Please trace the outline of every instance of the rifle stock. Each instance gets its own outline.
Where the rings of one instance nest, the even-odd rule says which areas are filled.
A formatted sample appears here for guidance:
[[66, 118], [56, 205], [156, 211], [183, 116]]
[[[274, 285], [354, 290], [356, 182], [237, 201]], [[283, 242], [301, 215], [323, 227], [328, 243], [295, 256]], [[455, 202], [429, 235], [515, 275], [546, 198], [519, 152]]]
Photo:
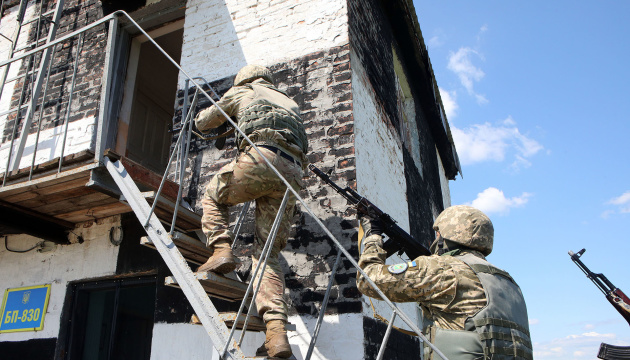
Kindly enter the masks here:
[[405, 252], [411, 259], [424, 255], [431, 255], [431, 252], [419, 241], [414, 238], [399, 226], [397, 225], [395, 220], [389, 215], [381, 210], [375, 205], [352, 189], [348, 187], [342, 188], [335, 183], [330, 177], [314, 165], [309, 163], [309, 169], [312, 171], [321, 179], [347, 200], [351, 205], [355, 206], [358, 213], [377, 219], [383, 224], [384, 233], [389, 238], [384, 244], [384, 249], [387, 253], [387, 257], [397, 253]]

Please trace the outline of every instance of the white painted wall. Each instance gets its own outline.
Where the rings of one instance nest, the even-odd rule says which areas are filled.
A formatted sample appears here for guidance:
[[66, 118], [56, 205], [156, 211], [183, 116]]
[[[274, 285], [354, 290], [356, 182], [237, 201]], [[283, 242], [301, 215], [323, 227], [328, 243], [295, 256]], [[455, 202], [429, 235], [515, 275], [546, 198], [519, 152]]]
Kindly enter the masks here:
[[[187, 7], [181, 65], [192, 76], [202, 76], [211, 81], [236, 74], [240, 68], [247, 64], [269, 65], [295, 58], [324, 49], [348, 43], [347, 6], [345, 0], [280, 0], [270, 1], [244, 0], [189, 0]], [[184, 79], [180, 77], [180, 88], [182, 88]]]
[[[444, 209], [451, 206], [451, 202], [449, 182], [448, 178], [446, 176], [443, 164], [437, 148], [436, 146], [435, 151], [438, 163], [439, 175], [440, 183], [442, 192], [443, 204], [442, 204]], [[434, 217], [436, 218], [439, 213]]]
[[[10, 39], [14, 39], [13, 38], [18, 26], [17, 17], [19, 4], [6, 10], [0, 22], [0, 33]], [[10, 101], [16, 81], [6, 82], [3, 91], [3, 95], [0, 99], [0, 112], [4, 112], [10, 108]], [[4, 38], [0, 37], [0, 60], [4, 61], [9, 59], [12, 45], [10, 41]], [[21, 48], [26, 45], [31, 25], [27, 25], [21, 30], [16, 49]], [[10, 65], [8, 74], [6, 80], [13, 78], [17, 75], [22, 64], [22, 60], [18, 60]], [[25, 14], [25, 20], [33, 19], [35, 10], [36, 10], [35, 1], [31, 0], [28, 4]], [[0, 117], [0, 132], [4, 131], [6, 116]], [[0, 74], [4, 73], [6, 66], [0, 69]], [[24, 50], [15, 54], [17, 55], [23, 53]]]
[[[68, 124], [68, 132], [66, 138], [65, 148], [63, 152], [64, 156], [82, 151], [88, 149], [93, 149], [94, 145], [93, 142], [97, 120], [94, 116], [75, 121]], [[61, 156], [64, 133], [64, 125], [50, 129], [42, 130], [40, 134], [35, 161], [35, 165], [43, 163]], [[25, 168], [31, 166], [33, 154], [35, 149], [36, 134], [32, 134], [28, 136], [19, 168]], [[0, 159], [4, 159], [0, 162], [0, 172], [4, 172], [6, 168], [11, 142], [9, 141], [0, 145]], [[13, 155], [14, 157], [19, 142], [16, 140], [13, 146]]]
[[[385, 212], [389, 214], [397, 221], [399, 226], [407, 231], [410, 231], [402, 147], [399, 137], [395, 134], [385, 115], [378, 105], [373, 95], [375, 93], [356, 54], [351, 51], [353, 106], [357, 184], [358, 192], [369, 199]], [[377, 313], [387, 319], [391, 318], [391, 311], [387, 303], [363, 296], [365, 315], [373, 317], [372, 304]], [[402, 303], [397, 305], [418, 325], [420, 322], [416, 305], [412, 303]], [[393, 256], [386, 260], [388, 264], [403, 262], [400, 258]], [[408, 328], [402, 321], [398, 320], [395, 325], [402, 328]]]
[[[170, 324], [160, 323], [154, 325], [151, 355], [152, 360], [192, 359], [204, 359], [219, 360], [218, 352], [213, 348], [212, 342], [202, 326], [185, 324]], [[325, 316], [311, 360], [364, 360], [363, 331], [363, 316], [359, 314], [345, 314], [343, 315], [331, 315]], [[295, 357], [300, 360], [305, 358], [317, 318], [310, 316], [291, 316], [288, 321], [296, 326], [296, 330], [288, 333], [291, 346]], [[245, 337], [242, 348], [246, 356], [254, 356], [256, 350], [265, 340], [264, 332], [248, 332]], [[240, 332], [236, 332], [236, 339], [240, 337]]]
[[[45, 319], [43, 330], [36, 332], [26, 332], [0, 333], [0, 342], [13, 341], [20, 341], [39, 338], [57, 338], [59, 331], [61, 313], [65, 298], [68, 282], [80, 279], [93, 278], [111, 275], [115, 273], [118, 248], [110, 243], [109, 236], [110, 227], [120, 226], [120, 216], [115, 216], [92, 223], [87, 223], [77, 227], [74, 231], [77, 235], [81, 235], [86, 241], [82, 244], [75, 243], [71, 245], [57, 246], [53, 251], [40, 253], [36, 250], [25, 253], [16, 253], [8, 251], [3, 243], [0, 247], [0, 268], [2, 272], [0, 279], [0, 291], [3, 295], [6, 289], [48, 284], [52, 284], [49, 302]], [[13, 250], [23, 250], [28, 249], [42, 240], [25, 235], [10, 235], [7, 240], [9, 248]]]

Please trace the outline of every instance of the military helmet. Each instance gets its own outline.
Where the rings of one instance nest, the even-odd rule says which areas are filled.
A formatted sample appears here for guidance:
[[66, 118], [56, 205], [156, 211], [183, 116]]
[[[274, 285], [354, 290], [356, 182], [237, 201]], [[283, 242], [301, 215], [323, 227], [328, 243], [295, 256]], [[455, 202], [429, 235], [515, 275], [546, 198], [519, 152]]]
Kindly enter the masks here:
[[253, 81], [259, 78], [261, 78], [273, 84], [273, 81], [271, 71], [267, 68], [263, 66], [257, 65], [245, 65], [237, 74], [234, 81], [235, 86], [240, 86]]
[[493, 246], [494, 229], [491, 221], [487, 215], [475, 208], [463, 205], [457, 205], [445, 209], [437, 218], [433, 226], [434, 230], [439, 231], [441, 236], [446, 240], [449, 240], [454, 243], [460, 244], [472, 249], [477, 250], [487, 256], [491, 253]]

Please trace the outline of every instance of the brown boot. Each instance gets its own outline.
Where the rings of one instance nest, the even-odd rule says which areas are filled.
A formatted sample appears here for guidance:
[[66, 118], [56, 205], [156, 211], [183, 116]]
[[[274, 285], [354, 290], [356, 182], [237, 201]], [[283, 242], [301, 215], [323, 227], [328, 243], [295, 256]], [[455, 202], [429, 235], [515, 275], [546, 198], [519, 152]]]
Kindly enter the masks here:
[[221, 274], [225, 274], [233, 271], [240, 262], [232, 253], [231, 246], [226, 240], [225, 242], [221, 242], [214, 245], [214, 251], [211, 257], [202, 265], [197, 270], [197, 272], [213, 272]]
[[[285, 328], [285, 322], [281, 320], [272, 320], [266, 323], [266, 339], [264, 344], [257, 351], [257, 355], [281, 358], [289, 358], [293, 354], [290, 346]], [[266, 350], [266, 354], [264, 354], [264, 350]]]

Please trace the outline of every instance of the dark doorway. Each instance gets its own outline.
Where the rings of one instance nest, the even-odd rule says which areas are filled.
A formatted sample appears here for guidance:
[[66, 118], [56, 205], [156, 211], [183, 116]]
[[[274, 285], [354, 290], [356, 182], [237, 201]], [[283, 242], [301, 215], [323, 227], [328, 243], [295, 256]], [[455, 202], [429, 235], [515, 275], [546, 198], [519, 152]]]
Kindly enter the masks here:
[[137, 360], [150, 359], [152, 334], [154, 320], [156, 288], [155, 278], [141, 279], [137, 278], [74, 284], [74, 295], [67, 359], [72, 360]]

